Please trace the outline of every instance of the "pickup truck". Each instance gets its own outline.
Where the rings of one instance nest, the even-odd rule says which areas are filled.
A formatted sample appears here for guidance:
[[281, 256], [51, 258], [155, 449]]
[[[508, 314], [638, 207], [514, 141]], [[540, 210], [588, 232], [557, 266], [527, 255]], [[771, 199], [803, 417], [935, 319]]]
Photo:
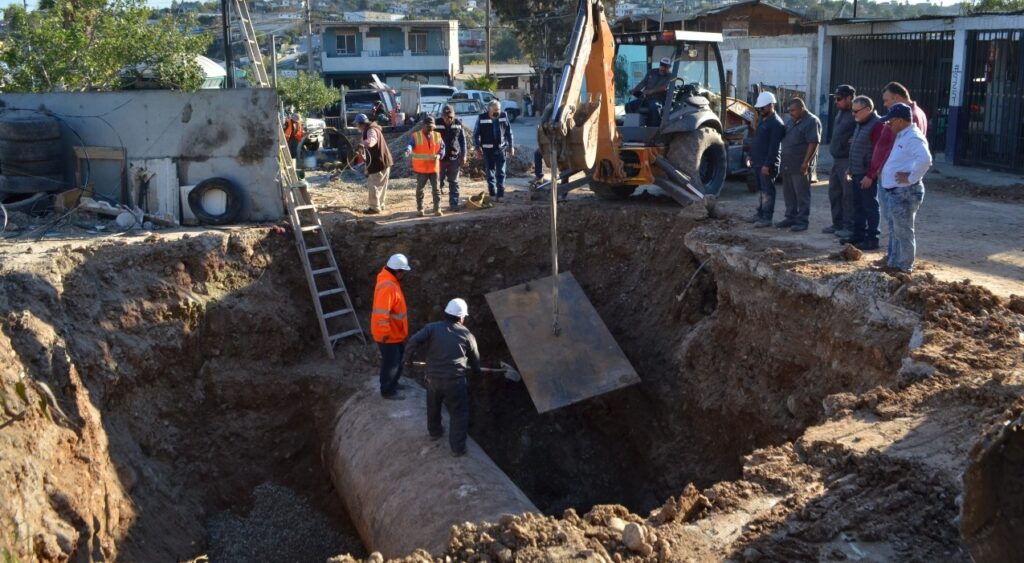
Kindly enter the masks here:
[[522, 113], [519, 104], [512, 100], [502, 100], [489, 91], [473, 90], [462, 90], [452, 96], [452, 102], [461, 99], [469, 99], [479, 101], [486, 107], [492, 100], [498, 100], [501, 104], [501, 109], [507, 113], [510, 122], [514, 122]]

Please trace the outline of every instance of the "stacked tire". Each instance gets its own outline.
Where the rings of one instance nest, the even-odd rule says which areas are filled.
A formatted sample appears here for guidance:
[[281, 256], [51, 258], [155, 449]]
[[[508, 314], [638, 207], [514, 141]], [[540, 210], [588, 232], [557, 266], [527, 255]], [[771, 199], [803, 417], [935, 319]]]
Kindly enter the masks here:
[[56, 118], [40, 114], [24, 112], [15, 112], [0, 116], [0, 201], [9, 212], [19, 211], [26, 212], [38, 211], [46, 208], [50, 201], [48, 194], [61, 191], [66, 187], [63, 171], [65, 167], [60, 124]]

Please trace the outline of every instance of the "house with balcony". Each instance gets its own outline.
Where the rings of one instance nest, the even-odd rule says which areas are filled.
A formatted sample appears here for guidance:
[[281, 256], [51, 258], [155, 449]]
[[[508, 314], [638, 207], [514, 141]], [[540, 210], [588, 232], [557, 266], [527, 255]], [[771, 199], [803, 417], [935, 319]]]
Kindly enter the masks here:
[[372, 73], [393, 86], [398, 86], [403, 75], [418, 75], [423, 83], [450, 84], [459, 70], [458, 22], [454, 20], [401, 20], [403, 21], [323, 22], [322, 27], [322, 71], [325, 81], [336, 86], [345, 85], [353, 89], [368, 86]]

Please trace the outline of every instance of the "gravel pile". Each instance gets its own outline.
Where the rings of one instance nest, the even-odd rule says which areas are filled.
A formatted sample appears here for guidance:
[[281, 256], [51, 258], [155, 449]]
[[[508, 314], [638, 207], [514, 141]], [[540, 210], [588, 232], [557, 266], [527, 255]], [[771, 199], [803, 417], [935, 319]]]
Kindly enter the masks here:
[[226, 510], [209, 521], [209, 560], [214, 563], [231, 562], [271, 561], [320, 562], [340, 553], [362, 554], [364, 550], [356, 538], [347, 536], [338, 531], [329, 518], [312, 507], [300, 496], [289, 488], [265, 482], [253, 491], [253, 506], [247, 515], [242, 516]]

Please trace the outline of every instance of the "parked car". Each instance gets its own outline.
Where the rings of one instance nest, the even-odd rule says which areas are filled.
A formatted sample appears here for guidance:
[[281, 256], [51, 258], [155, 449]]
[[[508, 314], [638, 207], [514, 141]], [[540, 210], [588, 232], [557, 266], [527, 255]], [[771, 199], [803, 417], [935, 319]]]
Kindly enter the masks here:
[[[457, 117], [463, 122], [464, 126], [471, 130], [475, 128], [479, 115], [486, 111], [486, 107], [480, 102], [476, 100], [455, 98], [448, 100], [447, 104], [451, 105], [455, 111]], [[442, 111], [445, 104], [442, 103], [435, 106], [431, 114], [438, 120], [442, 117]]]
[[419, 90], [419, 100], [420, 104], [425, 104], [437, 102], [444, 103], [457, 93], [458, 89], [449, 86], [428, 84], [421, 84]]
[[[397, 107], [398, 101], [393, 91], [389, 88], [375, 88], [369, 89], [348, 90], [345, 94], [345, 103], [346, 113], [344, 125], [339, 121], [341, 104], [337, 103], [326, 110], [325, 115], [328, 119], [329, 124], [335, 127], [342, 127], [351, 125], [355, 115], [362, 113], [372, 118], [376, 118], [378, 122], [384, 125], [390, 124], [392, 111]], [[380, 108], [375, 117], [374, 108]]]
[[507, 113], [510, 122], [514, 122], [522, 113], [519, 104], [512, 100], [502, 100], [490, 92], [478, 90], [462, 90], [452, 96], [452, 99], [470, 99], [478, 101], [485, 106], [489, 104], [492, 100], [498, 100], [501, 104], [501, 109]]

